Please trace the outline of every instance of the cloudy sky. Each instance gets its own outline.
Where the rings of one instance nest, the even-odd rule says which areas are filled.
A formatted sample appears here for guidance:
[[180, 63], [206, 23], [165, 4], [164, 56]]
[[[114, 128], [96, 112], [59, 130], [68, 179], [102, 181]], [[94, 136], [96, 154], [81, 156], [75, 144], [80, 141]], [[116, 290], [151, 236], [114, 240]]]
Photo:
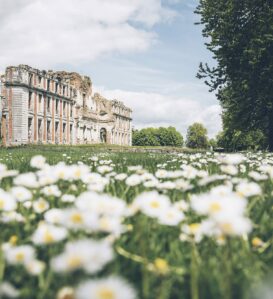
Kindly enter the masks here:
[[28, 64], [34, 67], [45, 69], [76, 71], [91, 77], [94, 85], [94, 90], [100, 92], [107, 97], [120, 99], [127, 105], [133, 108], [134, 127], [139, 128], [150, 126], [176, 126], [184, 135], [188, 126], [195, 121], [203, 122], [208, 129], [210, 136], [214, 136], [221, 128], [220, 113], [220, 108], [214, 95], [209, 93], [207, 87], [195, 77], [200, 61], [212, 62], [210, 55], [203, 45], [204, 41], [201, 35], [201, 27], [193, 24], [199, 19], [193, 12], [199, 0], [0, 0], [0, 71], [5, 69], [6, 65]]

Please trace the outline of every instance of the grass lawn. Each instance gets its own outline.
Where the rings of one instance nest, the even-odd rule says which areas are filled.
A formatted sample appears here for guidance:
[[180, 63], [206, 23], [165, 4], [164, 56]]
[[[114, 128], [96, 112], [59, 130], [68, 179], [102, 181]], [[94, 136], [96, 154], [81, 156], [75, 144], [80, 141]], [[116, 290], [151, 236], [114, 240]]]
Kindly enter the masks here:
[[0, 298], [15, 297], [25, 299], [136, 299], [177, 299], [184, 298], [199, 299], [266, 298], [264, 292], [271, 287], [270, 275], [273, 264], [272, 238], [273, 224], [272, 220], [273, 212], [273, 155], [266, 153], [252, 153], [225, 155], [207, 152], [191, 152], [184, 150], [169, 149], [155, 153], [153, 148], [140, 153], [131, 148], [100, 146], [62, 146], [38, 145], [0, 149], [1, 177], [0, 202], [0, 245]]

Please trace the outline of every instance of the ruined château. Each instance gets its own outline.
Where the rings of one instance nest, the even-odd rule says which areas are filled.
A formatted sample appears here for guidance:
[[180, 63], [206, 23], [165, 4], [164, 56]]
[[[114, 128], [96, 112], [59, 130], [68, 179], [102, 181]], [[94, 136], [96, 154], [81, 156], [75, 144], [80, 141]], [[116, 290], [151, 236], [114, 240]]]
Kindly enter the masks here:
[[131, 145], [132, 139], [132, 110], [117, 100], [109, 100], [97, 93], [93, 94], [91, 79], [86, 76], [82, 76], [74, 72], [57, 72], [40, 70], [32, 68], [26, 65], [20, 65], [16, 67], [12, 66], [6, 68], [5, 74], [0, 77], [1, 117], [1, 132], [2, 140], [5, 145], [17, 145], [30, 143], [53, 144], [81, 144], [102, 143], [122, 145]]

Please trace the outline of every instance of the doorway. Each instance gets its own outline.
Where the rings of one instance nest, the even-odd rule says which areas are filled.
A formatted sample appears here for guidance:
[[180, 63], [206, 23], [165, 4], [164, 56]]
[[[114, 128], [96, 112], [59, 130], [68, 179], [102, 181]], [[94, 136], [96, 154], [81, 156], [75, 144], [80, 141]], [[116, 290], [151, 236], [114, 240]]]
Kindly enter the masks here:
[[106, 143], [107, 137], [106, 129], [105, 128], [101, 128], [100, 133], [100, 139], [101, 143]]

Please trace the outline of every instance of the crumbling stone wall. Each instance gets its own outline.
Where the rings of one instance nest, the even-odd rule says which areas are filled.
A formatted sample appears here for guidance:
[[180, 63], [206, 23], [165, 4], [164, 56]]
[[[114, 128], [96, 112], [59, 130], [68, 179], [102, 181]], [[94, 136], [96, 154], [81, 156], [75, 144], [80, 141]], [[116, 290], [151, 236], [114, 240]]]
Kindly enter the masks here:
[[90, 78], [86, 76], [82, 76], [75, 72], [55, 71], [47, 71], [35, 69], [26, 65], [20, 65], [16, 67], [7, 67], [5, 75], [1, 77], [2, 85], [2, 105], [1, 109], [2, 115], [2, 124], [4, 124], [1, 134], [6, 145], [33, 143], [81, 144], [82, 143], [94, 143], [105, 142], [110, 144], [131, 145], [131, 134], [132, 136], [131, 118], [132, 110], [119, 101], [115, 100], [111, 101], [96, 92], [93, 96], [92, 89], [92, 82]]

